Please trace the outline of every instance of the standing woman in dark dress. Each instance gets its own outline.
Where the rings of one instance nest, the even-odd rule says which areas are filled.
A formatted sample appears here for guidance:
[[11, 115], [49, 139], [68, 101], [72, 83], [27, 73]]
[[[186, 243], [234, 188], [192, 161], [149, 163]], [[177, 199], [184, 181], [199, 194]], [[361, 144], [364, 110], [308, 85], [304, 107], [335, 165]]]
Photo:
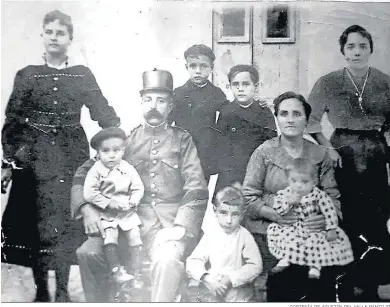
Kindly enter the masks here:
[[73, 39], [73, 25], [70, 17], [59, 11], [51, 11], [44, 17], [42, 38], [46, 52], [44, 57], [45, 65], [30, 65], [18, 71], [15, 78], [13, 91], [6, 109], [6, 118], [2, 133], [3, 156], [2, 175], [2, 185], [12, 178], [13, 182], [7, 206], [2, 219], [2, 262], [32, 267], [37, 291], [35, 301], [49, 301], [49, 297], [47, 281], [49, 268], [56, 271], [56, 301], [69, 301], [67, 289], [70, 264], [77, 264], [75, 250], [85, 240], [82, 225], [72, 220], [70, 212], [70, 194], [72, 178], [76, 170], [89, 156], [89, 147], [85, 133], [80, 123], [81, 108], [85, 104], [89, 109], [92, 119], [98, 122], [102, 128], [120, 125], [120, 120], [101, 92], [91, 71], [85, 66], [72, 66], [68, 64], [67, 50]]
[[[346, 67], [323, 76], [316, 82], [308, 99], [314, 109], [308, 127], [308, 132], [322, 145], [329, 148], [329, 153], [336, 167], [335, 177], [341, 194], [341, 205], [343, 220], [341, 225], [349, 237], [353, 248], [355, 261], [361, 262], [360, 258], [366, 250], [369, 245], [380, 247], [384, 249], [380, 257], [365, 267], [361, 265], [355, 265], [352, 273], [348, 275], [345, 283], [341, 288], [340, 299], [348, 301], [379, 301], [377, 292], [378, 284], [390, 282], [390, 272], [389, 268], [390, 260], [390, 198], [386, 165], [389, 161], [389, 150], [385, 137], [385, 133], [389, 133], [390, 115], [390, 77], [377, 69], [369, 66], [369, 59], [373, 51], [373, 42], [371, 34], [362, 27], [357, 25], [353, 25], [346, 29], [339, 38], [341, 52], [346, 59]], [[321, 120], [325, 111], [335, 130], [329, 141], [322, 134]], [[349, 294], [346, 288], [347, 283], [351, 283]], [[361, 235], [366, 239], [367, 244], [362, 240]], [[358, 295], [354, 297], [353, 292]]]
[[223, 188], [237, 182], [242, 185], [244, 179], [248, 162], [254, 150], [265, 141], [277, 136], [276, 125], [274, 117], [271, 111], [264, 102], [255, 99], [255, 95], [258, 88], [259, 76], [258, 72], [253, 66], [247, 65], [237, 65], [232, 67], [228, 75], [231, 88], [235, 98], [234, 101], [226, 105], [221, 111], [217, 124], [217, 128], [221, 134], [219, 135], [217, 143], [217, 150], [215, 155], [217, 168], [218, 177], [215, 189], [215, 194]]

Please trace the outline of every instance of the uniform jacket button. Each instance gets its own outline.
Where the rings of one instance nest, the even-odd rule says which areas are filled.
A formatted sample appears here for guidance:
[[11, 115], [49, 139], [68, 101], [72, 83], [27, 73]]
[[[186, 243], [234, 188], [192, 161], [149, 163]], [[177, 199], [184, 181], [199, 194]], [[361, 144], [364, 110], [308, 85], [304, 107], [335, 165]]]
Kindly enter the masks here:
[[152, 197], [154, 198], [156, 195], [155, 193], [152, 193], [151, 196]]
[[151, 177], [155, 177], [155, 173], [153, 172], [151, 173], [150, 174]]
[[51, 141], [51, 145], [55, 145], [55, 142], [53, 141]]
[[155, 184], [151, 184], [151, 188], [155, 188], [157, 186]]
[[54, 128], [52, 131], [53, 133], [57, 133], [57, 129]]
[[53, 91], [57, 91], [58, 89], [59, 88], [55, 87], [54, 86]]
[[152, 162], [153, 164], [157, 164], [157, 160], [153, 160]]
[[157, 154], [157, 150], [152, 150], [152, 154], [155, 154], [153, 155]]
[[55, 105], [59, 103], [57, 101], [53, 101], [53, 102]]
[[158, 144], [159, 142], [159, 140], [154, 140], [153, 142], [154, 144]]
[[230, 129], [232, 130], [230, 131], [235, 132], [236, 130], [236, 128], [234, 127]]
[[56, 81], [58, 80], [58, 77], [54, 77], [53, 80]]
[[154, 202], [153, 200], [151, 203], [152, 206], [155, 206], [156, 204], [155, 200]]

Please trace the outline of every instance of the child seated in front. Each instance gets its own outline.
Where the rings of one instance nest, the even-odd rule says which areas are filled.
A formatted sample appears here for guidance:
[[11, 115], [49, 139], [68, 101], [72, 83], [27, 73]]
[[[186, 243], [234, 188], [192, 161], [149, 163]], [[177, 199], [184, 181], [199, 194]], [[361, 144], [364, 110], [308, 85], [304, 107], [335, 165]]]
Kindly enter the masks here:
[[[308, 160], [299, 158], [294, 160], [286, 169], [286, 173], [289, 185], [286, 189], [278, 191], [273, 206], [279, 215], [284, 215], [292, 212], [298, 219], [297, 223], [291, 226], [282, 226], [276, 223], [271, 223], [268, 228], [267, 233], [267, 239], [270, 253], [279, 260], [278, 264], [273, 268], [272, 272], [280, 272], [292, 264], [309, 267], [309, 278], [320, 278], [321, 272], [321, 268], [325, 266], [343, 266], [353, 261], [353, 254], [350, 242], [344, 231], [338, 227], [338, 220], [334, 205], [330, 197], [323, 191], [316, 187], [318, 175], [318, 168]], [[326, 226], [324, 231], [316, 232], [310, 232], [302, 226], [303, 221], [310, 216], [321, 214], [325, 217]]]
[[202, 302], [249, 302], [253, 296], [253, 290], [250, 283], [262, 272], [262, 259], [258, 248], [252, 235], [243, 227], [240, 224], [244, 216], [244, 211], [245, 203], [243, 195], [240, 190], [234, 187], [228, 186], [217, 193], [214, 206], [214, 210], [220, 227], [220, 233], [205, 233], [196, 248], [186, 262], [186, 270], [189, 277], [193, 279], [190, 283], [196, 284], [196, 299], [193, 301]]
[[[122, 159], [125, 149], [126, 134], [119, 128], [112, 127], [102, 130], [93, 137], [91, 141], [91, 147], [97, 151], [98, 159], [93, 166], [88, 172], [84, 186], [84, 197], [87, 202], [92, 204], [101, 209], [101, 222], [105, 233], [103, 250], [109, 267], [110, 275], [110, 280], [118, 284], [122, 284], [131, 280], [136, 281], [140, 281], [141, 275], [140, 269], [141, 265], [140, 260], [140, 256], [142, 244], [139, 227], [142, 223], [136, 212], [137, 207], [144, 193], [144, 186], [138, 173], [132, 165]], [[129, 274], [123, 266], [121, 266], [118, 253], [118, 243], [119, 231], [122, 231], [127, 241], [127, 251], [136, 253], [133, 258], [137, 263], [133, 264], [135, 271], [133, 275]]]

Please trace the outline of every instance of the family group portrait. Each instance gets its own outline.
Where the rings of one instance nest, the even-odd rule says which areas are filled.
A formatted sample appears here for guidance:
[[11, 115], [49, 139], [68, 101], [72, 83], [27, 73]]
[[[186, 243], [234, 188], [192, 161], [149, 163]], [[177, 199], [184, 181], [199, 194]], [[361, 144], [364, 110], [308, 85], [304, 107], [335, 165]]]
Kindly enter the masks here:
[[1, 302], [178, 303], [245, 303], [308, 302], [317, 303], [390, 302], [390, 2], [165, 0], [131, 1], [86, 0], [64, 1], [3, 1], [1, 15]]

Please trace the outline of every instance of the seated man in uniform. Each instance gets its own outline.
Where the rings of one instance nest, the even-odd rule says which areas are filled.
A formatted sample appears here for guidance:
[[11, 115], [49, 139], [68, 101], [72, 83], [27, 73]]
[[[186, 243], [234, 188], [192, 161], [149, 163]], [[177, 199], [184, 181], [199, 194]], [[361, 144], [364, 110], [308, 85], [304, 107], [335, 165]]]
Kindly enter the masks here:
[[[167, 117], [173, 106], [173, 80], [170, 72], [156, 70], [143, 73], [143, 90], [141, 90], [144, 123], [131, 132], [126, 142], [126, 150], [123, 158], [136, 168], [145, 186], [145, 192], [137, 210], [142, 222], [141, 234], [145, 249], [151, 261], [151, 302], [173, 302], [177, 296], [179, 287], [185, 272], [183, 261], [196, 245], [207, 204], [208, 194], [207, 186], [194, 142], [189, 133], [179, 127], [172, 127], [167, 124]], [[99, 210], [90, 204], [86, 203], [83, 197], [83, 185], [87, 173], [95, 161], [92, 158], [79, 167], [75, 175], [72, 190], [72, 213], [75, 218], [83, 218], [85, 229], [89, 238], [77, 251], [79, 266], [85, 295], [87, 302], [103, 302], [108, 300], [107, 283], [109, 274], [102, 247], [103, 246], [102, 229]]]

